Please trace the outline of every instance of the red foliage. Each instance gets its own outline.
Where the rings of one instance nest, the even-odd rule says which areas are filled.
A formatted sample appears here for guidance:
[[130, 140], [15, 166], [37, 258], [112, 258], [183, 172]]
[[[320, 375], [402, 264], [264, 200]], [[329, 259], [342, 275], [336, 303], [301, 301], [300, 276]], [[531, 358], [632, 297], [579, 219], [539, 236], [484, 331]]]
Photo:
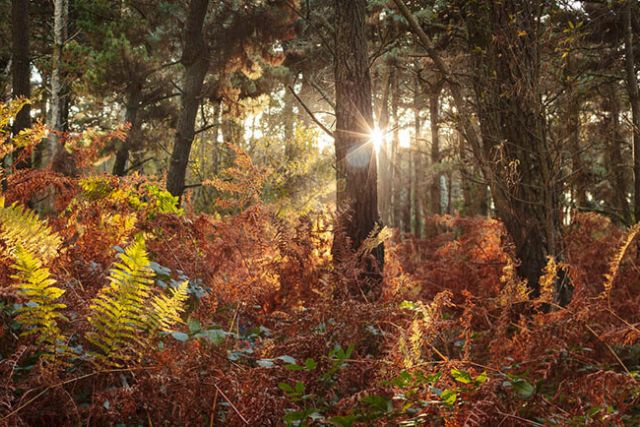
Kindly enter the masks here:
[[[34, 198], [45, 183], [54, 185], [63, 214], [49, 221], [64, 239], [62, 254], [51, 270], [64, 289], [72, 333], [82, 335], [87, 303], [105, 283], [107, 271], [114, 258], [114, 245], [124, 245], [135, 233], [144, 232], [153, 260], [209, 290], [203, 298], [194, 301], [189, 320], [226, 333], [218, 344], [191, 337], [185, 343], [167, 336], [161, 348], [147, 351], [141, 364], [121, 370], [98, 371], [80, 360], [73, 369], [53, 370], [39, 364], [28, 371], [32, 343], [9, 334], [10, 318], [0, 314], [2, 352], [0, 394], [0, 418], [8, 425], [141, 424], [206, 425], [214, 418], [217, 425], [282, 425], [286, 411], [302, 409], [306, 403], [287, 398], [277, 384], [302, 382], [324, 417], [372, 412], [365, 398], [373, 395], [386, 399], [393, 408], [361, 424], [396, 425], [399, 421], [423, 416], [431, 425], [517, 425], [540, 423], [613, 425], [638, 421], [638, 378], [628, 373], [638, 369], [640, 281], [633, 248], [621, 264], [609, 298], [603, 298], [602, 282], [625, 233], [600, 216], [580, 215], [565, 232], [566, 259], [575, 293], [569, 306], [540, 311], [541, 304], [518, 293], [518, 281], [507, 273], [515, 261], [502, 225], [493, 219], [436, 217], [439, 233], [428, 240], [387, 241], [385, 275], [381, 298], [374, 302], [352, 300], [338, 289], [349, 284], [354, 276], [333, 269], [330, 252], [331, 236], [326, 215], [312, 215], [288, 221], [277, 217], [269, 207], [258, 203], [230, 217], [161, 214], [120, 197], [84, 201], [76, 181], [46, 172], [24, 172], [13, 175], [7, 200], [25, 202]], [[108, 178], [109, 186], [145, 200], [149, 197], [142, 177], [124, 179]], [[353, 344], [354, 351], [328, 380], [325, 374], [336, 362], [331, 352], [339, 345], [344, 349]], [[316, 368], [289, 370], [279, 357], [287, 355], [299, 363], [313, 358]], [[7, 259], [0, 262], [2, 281], [8, 281]], [[135, 226], [125, 226], [121, 218], [135, 214]], [[455, 402], [445, 403], [443, 391], [455, 392]]]

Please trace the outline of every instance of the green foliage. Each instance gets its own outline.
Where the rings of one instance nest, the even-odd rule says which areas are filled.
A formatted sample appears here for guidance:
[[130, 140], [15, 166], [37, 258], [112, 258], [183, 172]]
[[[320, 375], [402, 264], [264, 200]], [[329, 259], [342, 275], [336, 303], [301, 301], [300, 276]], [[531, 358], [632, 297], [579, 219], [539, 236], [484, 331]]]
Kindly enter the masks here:
[[11, 267], [17, 272], [11, 276], [16, 281], [15, 285], [18, 295], [27, 299], [26, 303], [16, 310], [16, 320], [25, 328], [20, 334], [24, 336], [34, 335], [36, 339], [36, 344], [42, 347], [44, 359], [52, 360], [66, 351], [66, 340], [61, 331], [58, 322], [67, 319], [59, 312], [67, 306], [58, 301], [65, 291], [55, 286], [56, 281], [50, 277], [49, 269], [43, 266], [42, 262], [28, 251], [18, 246], [14, 252], [15, 262]]
[[97, 348], [93, 355], [99, 364], [115, 366], [121, 366], [123, 362], [134, 360], [140, 356], [140, 350], [145, 348], [158, 331], [169, 331], [172, 325], [180, 322], [180, 314], [184, 311], [187, 298], [187, 282], [172, 290], [169, 297], [163, 295], [153, 296], [151, 287], [154, 275], [143, 240], [139, 238], [119, 255], [120, 262], [116, 262], [110, 271], [110, 284], [102, 289], [91, 305], [93, 312], [88, 320], [94, 330], [86, 334], [87, 340]]
[[61, 243], [60, 237], [55, 233], [51, 229], [46, 223], [39, 218], [36, 213], [22, 206], [15, 203], [10, 206], [4, 206], [4, 198], [0, 197], [0, 236], [5, 242], [7, 253], [14, 258], [19, 247], [28, 252], [46, 264], [54, 258], [58, 253]]
[[178, 197], [172, 195], [167, 191], [151, 183], [145, 182], [140, 185], [132, 185], [125, 181], [118, 182], [111, 177], [103, 176], [94, 176], [85, 178], [79, 181], [83, 191], [77, 199], [90, 202], [94, 202], [102, 200], [134, 210], [146, 213], [147, 217], [152, 218], [159, 214], [173, 214], [181, 216], [184, 210], [178, 207]]

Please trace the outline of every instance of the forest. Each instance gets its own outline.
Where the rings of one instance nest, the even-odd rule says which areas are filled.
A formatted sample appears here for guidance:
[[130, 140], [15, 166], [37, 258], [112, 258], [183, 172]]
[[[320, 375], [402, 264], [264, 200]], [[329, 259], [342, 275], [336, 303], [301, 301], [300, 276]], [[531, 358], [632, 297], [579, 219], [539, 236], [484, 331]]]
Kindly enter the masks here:
[[0, 426], [443, 426], [640, 426], [640, 1], [631, 0], [0, 0]]

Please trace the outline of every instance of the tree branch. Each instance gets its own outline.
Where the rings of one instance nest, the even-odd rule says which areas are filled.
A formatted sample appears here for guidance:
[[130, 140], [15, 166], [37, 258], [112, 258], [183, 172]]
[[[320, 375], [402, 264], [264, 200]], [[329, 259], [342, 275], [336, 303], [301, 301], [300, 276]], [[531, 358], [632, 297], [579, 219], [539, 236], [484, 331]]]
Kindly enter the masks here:
[[288, 89], [296, 99], [301, 106], [309, 115], [312, 120], [328, 135], [333, 138], [335, 138], [333, 132], [324, 125], [320, 120], [316, 118], [314, 114], [295, 92], [291, 86], [287, 86]]

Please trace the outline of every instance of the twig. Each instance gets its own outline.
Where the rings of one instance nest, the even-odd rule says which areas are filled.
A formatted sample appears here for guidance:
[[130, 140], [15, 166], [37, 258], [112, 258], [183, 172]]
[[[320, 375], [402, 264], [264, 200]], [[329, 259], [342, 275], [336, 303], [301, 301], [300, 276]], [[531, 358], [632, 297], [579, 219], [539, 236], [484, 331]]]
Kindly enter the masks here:
[[216, 384], [213, 385], [220, 394], [229, 404], [236, 413], [246, 425], [249, 425], [249, 422], [247, 420], [240, 412], [237, 408], [225, 394]]
[[292, 94], [305, 111], [306, 111], [314, 122], [328, 135], [333, 138], [335, 138], [333, 132], [329, 129], [321, 122], [317, 119], [313, 113], [308, 107], [295, 92], [291, 86], [286, 86]]
[[501, 415], [506, 417], [510, 417], [525, 423], [536, 426], [544, 427], [544, 424], [539, 423], [525, 418], [520, 417], [515, 415], [502, 412], [496, 408], [496, 412]]
[[216, 391], [212, 403], [210, 420], [209, 427], [214, 427], [214, 423], [217, 409], [217, 404], [219, 393], [219, 391], [216, 386]]

